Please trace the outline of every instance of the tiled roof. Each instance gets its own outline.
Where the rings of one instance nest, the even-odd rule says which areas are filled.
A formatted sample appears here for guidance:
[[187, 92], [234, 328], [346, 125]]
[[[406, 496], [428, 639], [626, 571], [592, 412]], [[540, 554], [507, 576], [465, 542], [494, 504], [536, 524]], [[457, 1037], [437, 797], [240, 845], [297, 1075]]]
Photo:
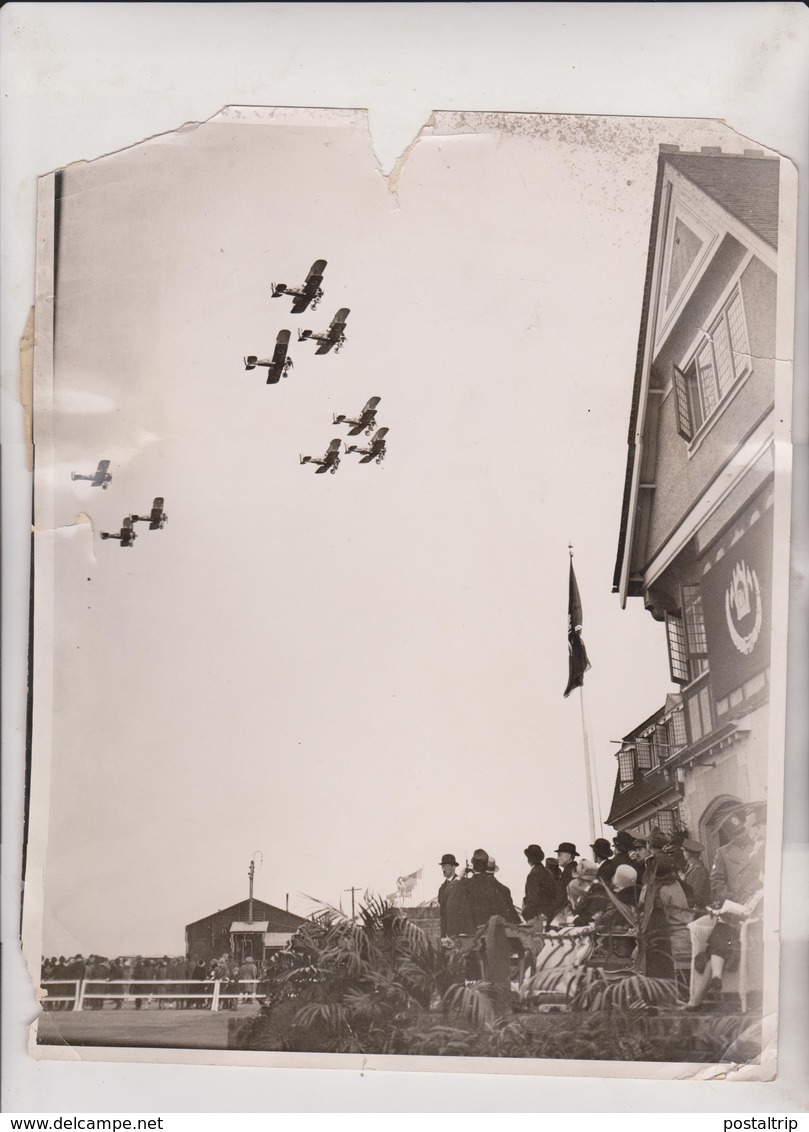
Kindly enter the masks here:
[[616, 774], [616, 780], [611, 808], [605, 823], [616, 827], [621, 819], [642, 804], [653, 799], [667, 791], [670, 787], [661, 768], [656, 768], [641, 777], [631, 786], [624, 790], [620, 790], [620, 776]]
[[669, 153], [664, 155], [665, 160], [770, 245], [777, 250], [779, 189], [779, 162], [777, 158], [752, 157], [740, 155], [715, 155], [684, 153]]

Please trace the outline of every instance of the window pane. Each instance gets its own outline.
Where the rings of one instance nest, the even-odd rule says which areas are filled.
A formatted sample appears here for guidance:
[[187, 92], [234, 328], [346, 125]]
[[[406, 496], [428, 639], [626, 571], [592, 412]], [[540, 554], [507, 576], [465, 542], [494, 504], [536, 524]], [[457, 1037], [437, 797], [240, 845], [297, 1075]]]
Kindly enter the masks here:
[[653, 764], [652, 759], [652, 745], [648, 737], [646, 738], [640, 738], [636, 740], [637, 764], [638, 768], [642, 770], [650, 770]]
[[689, 682], [689, 674], [688, 655], [684, 628], [682, 620], [679, 616], [672, 614], [666, 614], [666, 629], [670, 668], [672, 680], [676, 682], [685, 683]]
[[669, 722], [669, 733], [671, 746], [675, 750], [685, 747], [687, 740], [684, 711], [680, 710], [673, 714]]
[[621, 787], [622, 789], [632, 784], [634, 775], [634, 753], [631, 748], [619, 751], [619, 774]]
[[707, 655], [707, 645], [701, 592], [699, 585], [684, 585], [682, 589], [682, 600], [683, 616], [685, 624], [689, 657], [703, 657]]
[[750, 368], [750, 350], [740, 294], [737, 290], [726, 309], [735, 369], [737, 377]]
[[703, 414], [706, 419], [714, 410], [718, 403], [716, 376], [713, 359], [713, 351], [710, 343], [706, 343], [699, 352], [696, 359], [697, 373], [697, 378], [703, 406]]
[[669, 744], [668, 727], [664, 724], [655, 725], [653, 749], [654, 761], [657, 764], [665, 760], [671, 752]]
[[675, 815], [673, 811], [669, 810], [659, 810], [656, 815], [658, 826], [661, 832], [668, 835], [673, 834], [675, 829]]
[[731, 352], [727, 326], [723, 315], [714, 328], [713, 335], [714, 352], [716, 361], [719, 393], [720, 399], [725, 396], [732, 386], [735, 380], [731, 358]]

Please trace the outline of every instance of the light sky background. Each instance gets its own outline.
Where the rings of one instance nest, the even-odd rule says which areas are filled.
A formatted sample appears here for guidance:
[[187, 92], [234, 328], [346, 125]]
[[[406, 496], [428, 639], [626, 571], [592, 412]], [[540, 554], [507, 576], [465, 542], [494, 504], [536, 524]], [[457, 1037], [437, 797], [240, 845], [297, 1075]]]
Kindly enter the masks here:
[[[185, 924], [246, 897], [249, 858], [261, 849], [255, 896], [306, 915], [315, 907], [305, 896], [336, 903], [350, 885], [392, 893], [397, 877], [424, 866], [423, 898], [439, 887], [441, 853], [488, 849], [519, 902], [526, 872], [524, 845], [589, 842], [578, 693], [565, 700], [568, 543], [573, 542], [591, 669], [584, 682], [603, 819], [610, 809], [617, 739], [660, 706], [670, 685], [663, 629], [633, 600], [624, 611], [611, 591], [658, 142], [740, 151], [746, 143], [721, 125], [671, 120], [444, 114], [411, 150], [393, 194], [378, 170], [361, 113], [269, 115], [250, 108], [65, 171], [55, 355], [56, 675], [43, 953], [181, 953]], [[346, 456], [336, 476], [316, 476], [298, 453], [319, 454], [346, 429], [332, 424], [332, 413], [356, 414], [371, 395], [381, 396], [377, 422], [390, 428], [386, 463], [360, 466]], [[288, 300], [270, 300], [270, 281], [299, 284], [315, 258], [326, 258], [325, 298], [315, 314], [290, 315]], [[160, 494], [166, 498], [167, 528], [140, 534], [132, 551], [98, 537]], [[292, 374], [276, 387], [243, 369], [243, 354], [268, 355], [280, 328], [292, 329]], [[316, 358], [312, 344], [295, 342], [297, 326], [324, 328], [341, 305], [351, 308], [344, 352]], [[109, 457], [114, 478], [107, 493], [70, 480], [70, 470], [87, 472]]]

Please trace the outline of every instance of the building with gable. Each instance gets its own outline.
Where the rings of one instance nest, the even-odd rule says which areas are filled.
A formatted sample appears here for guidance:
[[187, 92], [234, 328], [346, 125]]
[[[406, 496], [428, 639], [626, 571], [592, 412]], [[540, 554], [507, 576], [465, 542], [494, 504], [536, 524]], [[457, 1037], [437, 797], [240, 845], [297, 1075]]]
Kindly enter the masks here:
[[185, 927], [185, 958], [194, 961], [203, 960], [206, 964], [228, 953], [240, 961], [250, 957], [260, 962], [268, 953], [283, 948], [306, 919], [255, 898], [244, 900], [193, 922]]
[[727, 155], [714, 148], [686, 154], [673, 145], [660, 148], [629, 428], [627, 465], [613, 588], [622, 602], [639, 597], [655, 620], [665, 623], [671, 679], [680, 689], [646, 720], [629, 731], [621, 743], [609, 823], [619, 830], [686, 829], [706, 847], [710, 862], [724, 815], [736, 804], [761, 800], [766, 794], [772, 576], [775, 433], [776, 299], [780, 161], [755, 151]]

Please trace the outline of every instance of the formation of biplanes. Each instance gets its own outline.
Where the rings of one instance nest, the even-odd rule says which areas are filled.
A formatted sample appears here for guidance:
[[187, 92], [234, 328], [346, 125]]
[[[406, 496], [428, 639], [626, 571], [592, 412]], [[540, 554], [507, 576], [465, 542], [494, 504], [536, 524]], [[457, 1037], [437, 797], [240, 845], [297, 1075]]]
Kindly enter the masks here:
[[[332, 439], [322, 456], [300, 455], [299, 463], [316, 465], [316, 474], [336, 473], [340, 465], [341, 455], [358, 455], [360, 464], [383, 463], [387, 449], [388, 427], [376, 428], [377, 408], [382, 398], [375, 396], [369, 399], [356, 418], [341, 414], [333, 416], [333, 424], [349, 424], [348, 436], [354, 437], [364, 433], [371, 438], [366, 445], [343, 443], [339, 437]], [[292, 287], [284, 283], [271, 283], [271, 298], [292, 297], [291, 313], [301, 314], [308, 309], [316, 310], [324, 297], [323, 282], [327, 261], [321, 259], [314, 262], [300, 287]], [[277, 334], [272, 355], [262, 358], [257, 355], [248, 355], [243, 358], [246, 371], [267, 368], [266, 384], [275, 385], [288, 376], [294, 365], [288, 350], [292, 335], [290, 329], [281, 329]], [[338, 309], [327, 327], [321, 331], [300, 327], [297, 332], [297, 343], [313, 342], [318, 344], [314, 355], [339, 354], [346, 342], [346, 326], [351, 309], [344, 307]]]
[[[316, 474], [337, 473], [342, 455], [357, 455], [359, 464], [382, 463], [386, 456], [388, 427], [377, 427], [377, 411], [381, 398], [372, 395], [355, 418], [344, 413], [333, 415], [332, 425], [348, 425], [348, 437], [357, 438], [363, 433], [369, 438], [365, 444], [344, 442], [338, 437], [332, 439], [322, 456], [300, 455], [299, 463], [316, 465]], [[315, 311], [324, 297], [323, 280], [327, 262], [321, 259], [314, 262], [301, 286], [293, 287], [283, 283], [271, 283], [271, 298], [292, 297], [291, 313], [301, 314], [309, 309]], [[292, 335], [290, 329], [281, 329], [277, 334], [271, 357], [244, 356], [245, 371], [267, 368], [266, 384], [275, 385], [288, 376], [293, 367], [289, 346]], [[324, 331], [301, 327], [297, 332], [297, 343], [316, 342], [315, 355], [339, 354], [346, 342], [346, 327], [350, 309], [339, 308]], [[163, 530], [167, 521], [163, 497], [156, 497], [147, 515], [131, 513], [125, 516], [118, 531], [100, 531], [101, 540], [116, 540], [122, 548], [132, 548], [137, 537], [136, 524], [146, 522], [148, 531]], [[71, 480], [89, 481], [92, 486], [106, 491], [112, 483], [109, 459], [100, 460], [95, 472], [88, 474], [71, 472]]]

